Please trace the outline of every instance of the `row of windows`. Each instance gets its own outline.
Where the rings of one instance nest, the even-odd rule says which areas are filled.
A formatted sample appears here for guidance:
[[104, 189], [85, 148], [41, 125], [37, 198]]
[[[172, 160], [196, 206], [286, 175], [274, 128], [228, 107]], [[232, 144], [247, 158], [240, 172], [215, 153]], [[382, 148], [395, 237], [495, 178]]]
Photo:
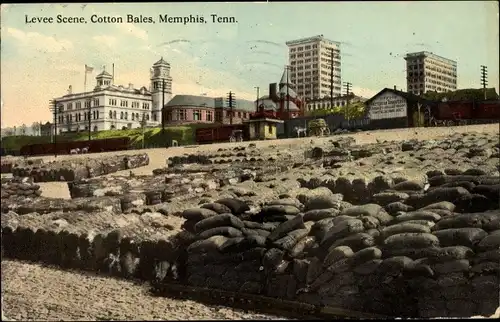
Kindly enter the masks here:
[[[120, 107], [129, 107], [129, 101], [125, 100], [120, 100]], [[131, 107], [134, 108], [138, 108], [141, 106], [140, 103], [141, 102], [133, 101], [131, 103]], [[117, 106], [117, 99], [111, 99], [110, 97], [109, 101], [109, 105], [113, 106]], [[150, 103], [144, 102], [142, 104], [142, 109], [146, 109], [145, 110], [150, 108]]]
[[303, 47], [292, 48], [291, 47], [290, 52], [292, 52], [307, 50], [314, 49], [318, 48], [318, 45], [317, 44], [314, 44], [310, 45], [306, 45]]
[[58, 122], [61, 123], [68, 123], [77, 122], [88, 121], [89, 119], [89, 115], [92, 115], [92, 119], [96, 120], [97, 118], [98, 120], [100, 115], [98, 110], [95, 110], [91, 112], [76, 113], [73, 115], [74, 114], [59, 115], [58, 118]]
[[[149, 121], [150, 117], [148, 113], [142, 113], [142, 119], [139, 114], [140, 113], [136, 112], [134, 113], [130, 113], [130, 116], [131, 120], [134, 121], [146, 120]], [[121, 120], [129, 120], [129, 113], [121, 111], [119, 115]], [[116, 110], [114, 111], [109, 111], [109, 119], [117, 119], [118, 114]]]
[[[98, 107], [100, 102], [99, 99], [94, 99], [92, 100], [85, 100], [84, 103], [84, 108], [88, 108], [91, 107], [91, 102], [93, 107]], [[73, 109], [74, 106], [76, 110], [83, 108], [82, 107], [82, 105], [80, 101], [75, 103], [73, 107], [73, 102], [67, 103], [66, 106], [66, 111], [74, 110]], [[65, 105], [63, 104], [59, 104], [58, 107], [59, 112], [64, 112], [65, 110]]]

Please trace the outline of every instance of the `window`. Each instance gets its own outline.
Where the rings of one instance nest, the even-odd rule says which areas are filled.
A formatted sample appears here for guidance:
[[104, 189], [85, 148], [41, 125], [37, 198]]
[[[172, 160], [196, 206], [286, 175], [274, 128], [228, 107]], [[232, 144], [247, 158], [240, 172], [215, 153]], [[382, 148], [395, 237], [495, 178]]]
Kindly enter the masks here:
[[156, 121], [157, 121], [157, 113], [154, 112], [153, 115], [153, 120]]
[[193, 120], [196, 121], [200, 121], [201, 119], [201, 111], [199, 110], [194, 110], [193, 113]]
[[113, 111], [113, 118], [116, 119], [117, 117], [117, 112], [115, 111]]
[[85, 101], [84, 106], [86, 108], [90, 108], [91, 104], [90, 100], [86, 100], [88, 101]]
[[137, 121], [138, 119], [139, 121], [139, 113], [135, 113]]
[[241, 112], [238, 112], [238, 118], [241, 118], [242, 114], [241, 116]]
[[211, 111], [206, 111], [206, 121], [213, 121], [213, 112]]
[[149, 103], [143, 103], [143, 107], [141, 108], [145, 109], [149, 109]]
[[132, 103], [131, 107], [134, 108], [139, 108], [140, 105], [139, 102], [132, 102]]
[[222, 121], [223, 117], [222, 111], [216, 111], [215, 114], [215, 121], [219, 121], [218, 122]]
[[131, 115], [132, 121], [136, 120], [135, 119], [135, 115], [133, 112]]
[[95, 110], [93, 112], [93, 119], [96, 119], [97, 118], [97, 114]]
[[125, 120], [128, 120], [128, 112], [125, 112]]
[[69, 110], [73, 109], [72, 108], [72, 103], [68, 103], [67, 108]]
[[273, 133], [273, 127], [272, 123], [269, 123], [268, 127], [268, 131], [271, 136]]
[[94, 99], [93, 104], [95, 107], [98, 106], [99, 106], [99, 99]]
[[109, 118], [112, 119], [113, 117], [113, 112], [111, 111], [109, 111]]
[[184, 109], [178, 109], [177, 111], [176, 109], [177, 119], [178, 120], [186, 120], [187, 116], [187, 111]]
[[95, 125], [93, 131], [96, 132], [98, 131], [98, 127], [96, 126]]
[[109, 105], [114, 106], [118, 105], [117, 104], [117, 103], [116, 99], [109, 99]]
[[75, 105], [76, 110], [77, 109], [81, 109], [81, 102], [76, 102]]
[[122, 107], [128, 107], [128, 101], [124, 100], [121, 100], [120, 105]]
[[123, 119], [124, 117], [124, 113], [122, 112], [120, 112], [120, 119]]

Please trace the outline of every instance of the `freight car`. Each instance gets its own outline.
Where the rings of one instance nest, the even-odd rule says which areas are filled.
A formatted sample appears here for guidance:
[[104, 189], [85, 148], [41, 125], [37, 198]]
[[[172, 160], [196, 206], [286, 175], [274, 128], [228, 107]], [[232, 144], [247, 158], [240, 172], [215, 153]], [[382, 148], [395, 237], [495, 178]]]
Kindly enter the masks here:
[[52, 143], [35, 144], [24, 146], [20, 149], [20, 154], [26, 156], [61, 154], [69, 154], [72, 149], [81, 149], [88, 147], [88, 152], [93, 153], [128, 150], [131, 141], [129, 137], [119, 137], [117, 138], [101, 139], [99, 140], [83, 141], [61, 142], [56, 144]]
[[437, 126], [441, 125], [445, 126], [494, 123], [499, 122], [500, 118], [500, 101], [496, 100], [486, 101], [470, 101], [456, 101], [440, 102], [435, 105], [434, 108], [428, 108], [426, 114], [427, 124], [433, 126]]

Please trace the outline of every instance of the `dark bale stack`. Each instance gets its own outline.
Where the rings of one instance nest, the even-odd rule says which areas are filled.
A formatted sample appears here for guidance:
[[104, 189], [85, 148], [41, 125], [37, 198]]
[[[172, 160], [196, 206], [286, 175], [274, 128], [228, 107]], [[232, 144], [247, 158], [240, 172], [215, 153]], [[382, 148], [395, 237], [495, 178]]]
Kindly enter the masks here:
[[42, 192], [39, 185], [35, 184], [32, 179], [27, 177], [23, 178], [16, 178], [8, 179], [7, 181], [2, 183], [1, 190], [1, 196], [2, 200], [9, 199], [20, 199], [18, 198], [27, 199], [32, 199], [40, 197]]

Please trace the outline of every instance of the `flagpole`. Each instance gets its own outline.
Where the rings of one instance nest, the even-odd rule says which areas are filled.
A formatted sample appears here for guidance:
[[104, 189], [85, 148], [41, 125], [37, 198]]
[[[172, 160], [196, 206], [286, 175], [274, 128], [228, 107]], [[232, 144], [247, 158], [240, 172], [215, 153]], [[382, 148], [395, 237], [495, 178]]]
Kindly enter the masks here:
[[87, 76], [87, 66], [85, 63], [85, 68], [84, 75], [85, 73], [84, 80], [84, 93], [86, 92], [86, 88]]

